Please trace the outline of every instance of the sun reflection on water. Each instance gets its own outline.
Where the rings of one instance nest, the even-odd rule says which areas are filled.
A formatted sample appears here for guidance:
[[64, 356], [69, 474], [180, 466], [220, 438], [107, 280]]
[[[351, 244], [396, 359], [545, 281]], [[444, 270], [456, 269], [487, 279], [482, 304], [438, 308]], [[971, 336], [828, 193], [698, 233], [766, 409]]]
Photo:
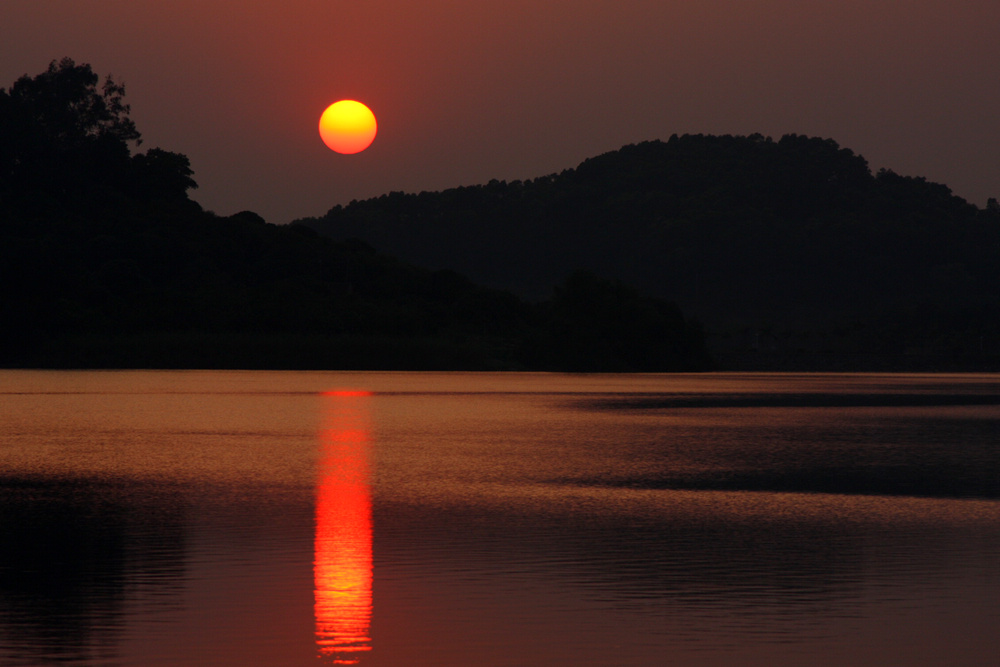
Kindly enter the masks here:
[[319, 436], [321, 451], [317, 486], [314, 557], [316, 640], [320, 657], [329, 664], [357, 664], [364, 653], [371, 650], [370, 628], [372, 609], [372, 527], [368, 453], [370, 440], [369, 411], [370, 393], [361, 391], [329, 391], [322, 395], [323, 416]]

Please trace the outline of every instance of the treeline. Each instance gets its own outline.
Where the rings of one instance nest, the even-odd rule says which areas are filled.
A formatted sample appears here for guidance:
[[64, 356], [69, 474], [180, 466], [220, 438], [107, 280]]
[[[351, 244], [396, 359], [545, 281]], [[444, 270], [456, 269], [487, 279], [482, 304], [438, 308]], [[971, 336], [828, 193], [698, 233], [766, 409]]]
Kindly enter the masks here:
[[736, 364], [751, 357], [763, 365], [798, 355], [790, 364], [824, 366], [823, 355], [848, 367], [908, 364], [913, 367], [997, 365], [1000, 353], [1000, 207], [994, 199], [983, 210], [954, 195], [946, 186], [884, 170], [873, 174], [866, 160], [831, 140], [794, 135], [784, 137], [676, 135], [665, 141], [644, 142], [584, 161], [577, 168], [526, 181], [502, 182], [415, 194], [394, 193], [333, 208], [321, 218], [297, 221], [335, 239], [358, 238], [388, 253], [425, 266], [457, 270], [490, 287], [508, 289], [528, 298], [543, 298], [570, 270], [583, 268], [675, 302], [706, 325], [714, 351]]
[[371, 245], [355, 239], [331, 240], [302, 225], [272, 226], [250, 211], [223, 218], [200, 208], [188, 195], [197, 186], [187, 156], [155, 148], [140, 152], [141, 136], [129, 118], [124, 87], [109, 77], [102, 82], [90, 67], [65, 58], [35, 77], [24, 76], [0, 93], [0, 365], [8, 367], [109, 367], [600, 370], [647, 371], [696, 370], [709, 367], [703, 333], [672, 304], [616, 282], [580, 272], [571, 276], [543, 302], [529, 302], [500, 289], [482, 287], [451, 269], [423, 269], [375, 251]]

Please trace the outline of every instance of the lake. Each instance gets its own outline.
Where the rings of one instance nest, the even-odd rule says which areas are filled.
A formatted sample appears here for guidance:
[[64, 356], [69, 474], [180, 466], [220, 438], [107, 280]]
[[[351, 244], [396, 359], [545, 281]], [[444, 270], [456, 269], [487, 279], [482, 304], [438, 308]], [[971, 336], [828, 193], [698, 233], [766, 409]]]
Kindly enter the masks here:
[[734, 374], [676, 375], [581, 375], [492, 373], [176, 372], [0, 371], [0, 666], [328, 665], [333, 664], [467, 666], [996, 665], [1000, 650], [1000, 375]]

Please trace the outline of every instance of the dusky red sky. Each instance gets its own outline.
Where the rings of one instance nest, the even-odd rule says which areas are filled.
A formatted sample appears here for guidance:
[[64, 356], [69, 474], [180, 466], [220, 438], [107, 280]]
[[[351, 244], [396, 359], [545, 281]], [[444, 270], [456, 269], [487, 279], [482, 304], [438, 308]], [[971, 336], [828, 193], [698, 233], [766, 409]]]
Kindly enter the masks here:
[[[189, 156], [200, 188], [191, 194], [206, 208], [222, 215], [252, 209], [274, 223], [323, 214], [333, 206], [394, 191], [419, 192], [505, 179], [529, 179], [576, 166], [582, 160], [629, 144], [683, 133], [784, 135], [789, 132], [830, 138], [866, 157], [874, 171], [882, 167], [939, 182], [980, 206], [1000, 191], [1000, 1], [988, 0], [511, 0], [494, 3], [447, 0], [174, 0], [156, 3], [127, 0], [4, 0], [0, 6], [0, 87], [9, 87], [18, 76], [39, 74], [54, 60], [67, 56], [123, 83], [146, 148], [159, 147]], [[369, 150], [356, 155], [339, 155], [324, 147], [316, 128], [325, 106], [343, 98], [363, 100], [377, 115], [380, 132]]]

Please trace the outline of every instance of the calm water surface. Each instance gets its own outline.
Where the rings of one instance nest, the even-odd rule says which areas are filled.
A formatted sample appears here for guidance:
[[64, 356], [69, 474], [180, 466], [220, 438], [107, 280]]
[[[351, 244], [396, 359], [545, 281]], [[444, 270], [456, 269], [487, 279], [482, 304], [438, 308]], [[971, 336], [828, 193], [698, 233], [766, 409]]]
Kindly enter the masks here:
[[1000, 653], [1000, 375], [618, 375], [206, 372], [0, 372], [0, 665], [497, 665], [916, 665], [997, 666]]

